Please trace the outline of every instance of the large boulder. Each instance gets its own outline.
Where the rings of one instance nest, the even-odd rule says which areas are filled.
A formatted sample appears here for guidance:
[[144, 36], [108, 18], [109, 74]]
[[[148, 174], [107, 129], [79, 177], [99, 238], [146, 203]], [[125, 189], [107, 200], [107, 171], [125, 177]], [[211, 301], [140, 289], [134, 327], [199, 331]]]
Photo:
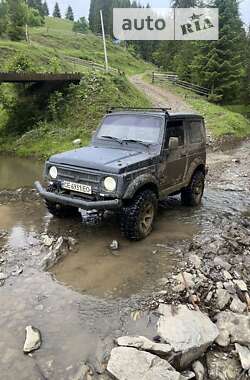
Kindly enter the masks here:
[[158, 309], [160, 316], [157, 326], [159, 336], [167, 343], [170, 344], [173, 350], [178, 356], [178, 361], [177, 365], [181, 368], [185, 368], [192, 362], [201, 356], [214, 341], [218, 335], [218, 330], [215, 324], [211, 321], [207, 315], [199, 311], [191, 310], [185, 305], [181, 305], [173, 309], [172, 305], [167, 305], [161, 304]]
[[115, 347], [111, 352], [111, 356], [107, 368], [108, 372], [118, 380], [185, 380], [185, 378], [170, 365], [167, 361], [147, 352], [137, 350], [137, 349], [129, 347]]
[[230, 311], [224, 311], [216, 315], [216, 324], [219, 331], [219, 335], [216, 340], [216, 343], [223, 347], [227, 346], [231, 343], [238, 343], [244, 345], [250, 344], [250, 316], [237, 314]]

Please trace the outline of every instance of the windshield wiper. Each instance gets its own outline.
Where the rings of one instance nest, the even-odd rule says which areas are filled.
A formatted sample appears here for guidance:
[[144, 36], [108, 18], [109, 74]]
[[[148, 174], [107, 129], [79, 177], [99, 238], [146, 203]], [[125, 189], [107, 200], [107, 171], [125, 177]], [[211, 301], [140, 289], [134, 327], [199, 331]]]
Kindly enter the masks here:
[[133, 143], [138, 143], [143, 145], [147, 147], [148, 147], [153, 144], [149, 143], [147, 143], [141, 140], [131, 139], [123, 139], [122, 142]]
[[112, 136], [106, 135], [108, 136], [104, 135], [103, 136], [99, 136], [104, 139], [108, 139], [119, 142], [121, 144], [122, 144], [122, 140], [119, 139], [119, 138]]

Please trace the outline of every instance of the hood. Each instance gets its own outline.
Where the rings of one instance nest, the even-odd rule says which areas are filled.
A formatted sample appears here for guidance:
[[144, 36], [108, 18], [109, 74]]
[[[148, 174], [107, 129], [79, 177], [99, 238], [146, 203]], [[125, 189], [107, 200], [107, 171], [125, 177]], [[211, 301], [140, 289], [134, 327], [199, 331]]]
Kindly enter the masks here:
[[49, 162], [56, 164], [68, 165], [83, 168], [103, 171], [118, 174], [124, 172], [128, 170], [133, 170], [133, 166], [139, 163], [146, 165], [147, 161], [152, 159], [152, 152], [127, 150], [123, 149], [119, 149], [96, 146], [89, 146], [91, 147], [82, 148], [70, 151], [55, 155], [50, 158]]

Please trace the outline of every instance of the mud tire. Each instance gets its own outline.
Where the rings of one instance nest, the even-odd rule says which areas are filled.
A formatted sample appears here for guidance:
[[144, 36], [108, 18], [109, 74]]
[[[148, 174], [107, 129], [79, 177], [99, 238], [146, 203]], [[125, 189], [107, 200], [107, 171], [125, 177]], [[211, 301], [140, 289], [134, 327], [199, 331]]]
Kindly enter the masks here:
[[[62, 205], [45, 200], [45, 203], [48, 210], [52, 215], [58, 218], [72, 218], [79, 217], [80, 215], [78, 208], [67, 206]], [[48, 192], [54, 192], [54, 188], [52, 186], [48, 186], [47, 189]]]
[[182, 203], [183, 205], [188, 206], [195, 207], [200, 205], [203, 196], [205, 184], [205, 176], [203, 172], [201, 171], [196, 171], [193, 175], [191, 180], [189, 186], [183, 189], [181, 193], [181, 197]]
[[120, 216], [120, 223], [122, 232], [127, 239], [137, 241], [141, 240], [147, 237], [152, 231], [155, 218], [157, 211], [158, 202], [156, 194], [151, 190], [147, 189], [139, 193], [127, 204], [123, 207]]

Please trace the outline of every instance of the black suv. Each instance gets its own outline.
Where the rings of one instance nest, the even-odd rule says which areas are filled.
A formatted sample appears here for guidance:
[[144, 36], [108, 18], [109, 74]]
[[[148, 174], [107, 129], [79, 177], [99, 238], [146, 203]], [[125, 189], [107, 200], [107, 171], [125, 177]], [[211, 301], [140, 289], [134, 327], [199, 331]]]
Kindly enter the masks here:
[[181, 194], [183, 204], [189, 206], [196, 206], [200, 204], [203, 195], [206, 170], [206, 139], [204, 119], [197, 114], [179, 113], [169, 113], [167, 109], [128, 109], [116, 108], [107, 113], [94, 135], [90, 146], [55, 155], [46, 162], [45, 169], [45, 177], [48, 182], [46, 191], [39, 182], [34, 183], [38, 191], [45, 200], [49, 212], [58, 217], [64, 217], [78, 213], [79, 209], [92, 210], [119, 210], [121, 228], [127, 238], [133, 240], [140, 240], [149, 235], [152, 229], [157, 210], [158, 202], [170, 195]]

